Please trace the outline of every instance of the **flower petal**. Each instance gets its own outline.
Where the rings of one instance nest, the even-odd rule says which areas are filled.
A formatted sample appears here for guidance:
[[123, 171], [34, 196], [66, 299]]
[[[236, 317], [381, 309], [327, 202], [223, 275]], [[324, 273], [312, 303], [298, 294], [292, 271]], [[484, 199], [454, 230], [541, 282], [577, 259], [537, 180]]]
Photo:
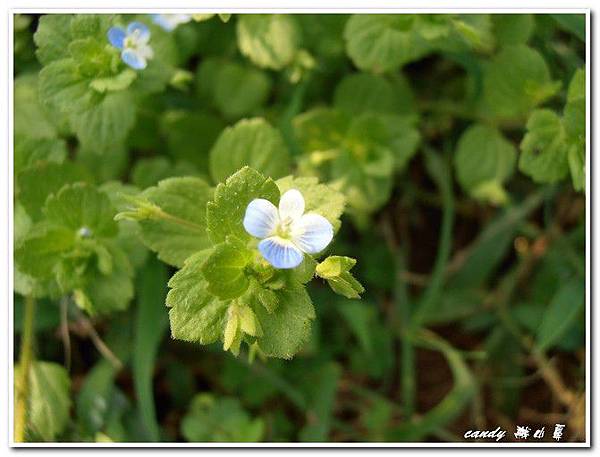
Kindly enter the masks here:
[[271, 236], [274, 232], [279, 221], [279, 217], [277, 209], [270, 201], [263, 199], [254, 199], [247, 206], [243, 223], [245, 230], [252, 236], [263, 239]]
[[317, 253], [323, 250], [331, 241], [333, 237], [333, 228], [330, 222], [323, 216], [316, 214], [309, 213], [304, 215], [292, 225], [292, 238], [294, 243], [304, 252], [311, 254]]
[[131, 49], [126, 49], [121, 52], [121, 57], [124, 62], [132, 68], [137, 70], [146, 68], [147, 64], [146, 59], [137, 52]]
[[170, 32], [176, 28], [177, 24], [173, 22], [169, 16], [172, 15], [162, 14], [152, 14], [151, 16], [154, 23], [158, 25], [166, 31]]
[[119, 27], [112, 27], [108, 30], [107, 35], [108, 39], [111, 45], [119, 49], [123, 49], [124, 44], [124, 40], [126, 36], [126, 31]]
[[286, 240], [276, 236], [262, 240], [258, 245], [258, 249], [267, 261], [276, 268], [283, 269], [289, 269], [297, 267], [303, 261], [303, 254], [290, 240]]
[[140, 22], [134, 21], [129, 24], [126, 31], [128, 36], [133, 35], [137, 37], [137, 41], [143, 43], [147, 43], [150, 38], [150, 31], [148, 27], [144, 24]]
[[305, 202], [301, 193], [295, 189], [290, 189], [282, 195], [279, 204], [279, 215], [282, 221], [284, 221], [289, 218], [293, 221], [300, 218], [304, 212], [305, 206]]

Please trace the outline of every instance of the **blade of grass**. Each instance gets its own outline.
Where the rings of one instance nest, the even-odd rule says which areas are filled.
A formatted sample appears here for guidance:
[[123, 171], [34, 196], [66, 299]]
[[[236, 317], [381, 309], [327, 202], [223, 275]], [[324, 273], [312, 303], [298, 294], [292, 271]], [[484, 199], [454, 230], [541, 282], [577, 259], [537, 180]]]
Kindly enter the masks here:
[[168, 324], [167, 314], [165, 306], [167, 275], [166, 266], [152, 258], [140, 272], [137, 288], [139, 292], [139, 297], [135, 323], [135, 330], [133, 358], [133, 373], [135, 389], [142, 421], [151, 441], [160, 441], [159, 425], [157, 421], [152, 384], [153, 373], [157, 351]]
[[450, 256], [451, 250], [454, 219], [454, 199], [451, 179], [450, 166], [447, 160], [425, 146], [424, 150], [425, 162], [430, 175], [435, 182], [441, 194], [443, 207], [441, 228], [437, 254], [429, 284], [422, 295], [411, 319], [411, 328], [416, 330], [423, 322], [425, 317], [430, 314], [439, 301], [443, 286], [445, 273]]

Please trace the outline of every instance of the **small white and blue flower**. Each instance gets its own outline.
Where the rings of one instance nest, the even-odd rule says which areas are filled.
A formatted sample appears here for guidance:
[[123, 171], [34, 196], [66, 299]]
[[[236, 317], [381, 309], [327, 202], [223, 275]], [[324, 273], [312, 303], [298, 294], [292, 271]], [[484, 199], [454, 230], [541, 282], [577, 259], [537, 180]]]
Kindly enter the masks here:
[[290, 189], [282, 195], [278, 208], [266, 199], [254, 199], [247, 207], [243, 223], [245, 230], [251, 235], [262, 240], [258, 244], [259, 251], [266, 260], [276, 268], [283, 269], [295, 268], [302, 263], [305, 254], [314, 254], [323, 250], [331, 241], [333, 237], [333, 228], [330, 222], [323, 216], [313, 213], [304, 214], [305, 202], [301, 193], [295, 189]]
[[192, 14], [153, 14], [152, 17], [153, 22], [161, 27], [166, 31], [170, 32], [176, 29], [179, 25], [187, 23], [192, 20]]
[[149, 44], [151, 34], [147, 26], [139, 22], [132, 22], [124, 29], [120, 27], [111, 27], [108, 32], [108, 41], [115, 47], [121, 51], [121, 57], [124, 63], [134, 69], [139, 70], [146, 68], [148, 60], [152, 58], [154, 54], [152, 49]]

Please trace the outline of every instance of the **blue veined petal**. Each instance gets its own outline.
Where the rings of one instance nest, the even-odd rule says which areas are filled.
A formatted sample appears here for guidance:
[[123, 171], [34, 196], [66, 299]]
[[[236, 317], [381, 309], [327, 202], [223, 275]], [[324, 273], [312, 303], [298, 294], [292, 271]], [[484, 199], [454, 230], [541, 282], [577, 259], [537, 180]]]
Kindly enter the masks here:
[[121, 56], [122, 60], [129, 66], [134, 69], [138, 70], [146, 68], [147, 62], [145, 58], [140, 55], [135, 51], [131, 49], [126, 49], [122, 51]]
[[258, 245], [258, 249], [267, 261], [276, 268], [283, 269], [289, 269], [297, 267], [303, 261], [303, 254], [291, 241], [283, 239], [279, 237], [271, 237], [261, 241]]
[[126, 36], [126, 31], [119, 27], [112, 27], [107, 31], [107, 36], [110, 43], [115, 47], [119, 49], [123, 49], [124, 44], [124, 40]]
[[265, 199], [255, 199], [248, 204], [243, 222], [245, 230], [251, 235], [257, 238], [267, 238], [273, 234], [279, 221], [279, 218], [277, 208], [269, 201]]
[[305, 206], [305, 202], [301, 193], [295, 189], [290, 189], [281, 196], [279, 204], [279, 215], [282, 221], [289, 219], [293, 221], [300, 218], [304, 212]]
[[152, 14], [151, 16], [154, 23], [158, 25], [166, 31], [171, 32], [169, 31], [173, 31], [176, 27], [178, 25], [172, 22], [168, 17], [168, 15], [162, 14]]
[[292, 225], [293, 242], [303, 251], [310, 254], [318, 253], [324, 249], [331, 241], [333, 237], [333, 228], [330, 222], [325, 218], [317, 214], [313, 214], [309, 213], [304, 215]]
[[127, 36], [132, 35], [137, 36], [138, 41], [144, 43], [148, 42], [150, 38], [150, 31], [146, 25], [140, 22], [135, 21], [130, 23], [127, 27]]

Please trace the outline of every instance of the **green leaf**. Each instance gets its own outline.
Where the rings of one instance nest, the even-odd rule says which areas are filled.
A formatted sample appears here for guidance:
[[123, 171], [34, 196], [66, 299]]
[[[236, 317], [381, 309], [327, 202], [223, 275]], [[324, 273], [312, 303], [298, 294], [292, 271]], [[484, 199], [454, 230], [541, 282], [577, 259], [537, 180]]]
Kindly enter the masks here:
[[170, 290], [167, 296], [166, 303], [169, 308], [169, 316], [172, 338], [203, 344], [210, 344], [222, 338], [227, 318], [228, 302], [221, 301], [207, 293], [208, 285], [202, 272], [202, 267], [212, 250], [206, 250], [197, 253], [186, 260], [185, 265], [170, 280], [168, 284]]
[[62, 163], [67, 156], [67, 146], [65, 141], [57, 138], [38, 138], [15, 136], [14, 141], [14, 173], [17, 177], [20, 172], [29, 167], [33, 167], [47, 162]]
[[[456, 168], [458, 181], [466, 192], [477, 198], [489, 201], [494, 204], [505, 204], [508, 198], [502, 186], [512, 174], [515, 167], [517, 155], [516, 148], [495, 128], [479, 124], [474, 124], [463, 133], [458, 142], [454, 163]], [[499, 193], [495, 194], [486, 193], [486, 187], [490, 184], [496, 185]]]
[[254, 67], [241, 65], [234, 62], [211, 59], [205, 59], [199, 67], [197, 78], [199, 92], [211, 99], [222, 114], [228, 119], [236, 119], [253, 113], [265, 103], [271, 89], [271, 81], [266, 73]]
[[100, 93], [125, 90], [134, 82], [137, 77], [137, 73], [133, 70], [128, 68], [124, 70], [115, 76], [96, 78], [90, 82], [90, 87]]
[[341, 225], [340, 218], [344, 211], [345, 203], [345, 198], [343, 194], [327, 185], [319, 183], [317, 178], [311, 177], [304, 177], [294, 178], [292, 175], [278, 180], [277, 185], [282, 194], [291, 189], [298, 189], [302, 194], [305, 201], [305, 212], [311, 212], [319, 214], [326, 218], [333, 226], [336, 232]]
[[181, 433], [188, 442], [256, 442], [261, 441], [265, 430], [265, 425], [261, 418], [252, 419], [250, 415], [243, 409], [237, 398], [221, 397], [216, 398], [209, 394], [202, 393], [195, 396], [188, 412], [184, 417], [181, 423]]
[[141, 188], [156, 186], [159, 182], [168, 178], [190, 176], [201, 177], [198, 169], [192, 164], [188, 162], [180, 161], [174, 163], [166, 157], [160, 156], [155, 157], [138, 159], [131, 172], [131, 181], [137, 186]]
[[[39, 361], [33, 361], [30, 367], [29, 378], [29, 395], [27, 401], [27, 426], [32, 433], [44, 441], [53, 441], [65, 430], [69, 421], [69, 413], [71, 404], [70, 395], [71, 383], [67, 371], [61, 366], [54, 363]], [[19, 379], [20, 366], [15, 366], [15, 378]]]
[[221, 243], [230, 235], [242, 241], [250, 240], [250, 236], [243, 227], [243, 220], [247, 206], [253, 200], [257, 198], [264, 198], [277, 205], [280, 195], [278, 187], [272, 179], [266, 178], [254, 169], [245, 167], [228, 178], [225, 182], [218, 185], [215, 191], [214, 200], [208, 203], [206, 216], [209, 237], [214, 244]]
[[494, 30], [498, 43], [502, 46], [509, 46], [527, 43], [535, 27], [535, 19], [533, 15], [529, 14], [492, 14], [491, 18], [493, 22]]
[[208, 292], [224, 300], [239, 297], [245, 292], [249, 285], [249, 281], [245, 272], [245, 268], [249, 264], [253, 257], [253, 253], [249, 250], [238, 240], [228, 237], [226, 241], [215, 246], [211, 254], [202, 266], [202, 272], [205, 278], [208, 282]]
[[224, 122], [218, 117], [202, 112], [178, 110], [169, 110], [164, 112], [160, 122], [160, 130], [166, 138], [169, 153], [174, 159], [191, 163], [200, 171], [208, 175], [209, 152], [225, 126]]
[[586, 102], [585, 95], [586, 91], [585, 78], [585, 68], [580, 68], [575, 73], [570, 82], [567, 95], [567, 102], [563, 114], [563, 123], [568, 142], [570, 143], [568, 155], [568, 161], [572, 179], [575, 190], [581, 191], [585, 189], [585, 158], [586, 136]]
[[158, 186], [147, 189], [142, 194], [149, 202], [157, 207], [159, 211], [139, 221], [142, 240], [149, 248], [156, 252], [161, 260], [172, 265], [181, 266], [188, 257], [197, 252], [208, 247], [209, 243], [206, 234], [206, 205], [213, 193], [212, 189], [200, 178], [170, 178], [159, 182]]
[[39, 87], [40, 99], [45, 106], [62, 114], [69, 113], [72, 119], [76, 114], [83, 112], [97, 105], [102, 99], [103, 95], [90, 89], [88, 80], [79, 73], [78, 65], [74, 59], [70, 58], [54, 61], [42, 69], [39, 74]]
[[34, 35], [34, 40], [37, 47], [36, 55], [41, 63], [46, 65], [53, 61], [68, 57], [68, 46], [71, 40], [70, 25], [73, 16], [65, 14], [45, 14], [40, 17], [37, 30]]
[[277, 309], [273, 313], [269, 313], [264, 306], [254, 306], [253, 308], [262, 330], [263, 336], [257, 340], [260, 350], [268, 357], [290, 359], [299, 351], [310, 336], [311, 321], [316, 317], [313, 305], [304, 287], [299, 284], [290, 284], [283, 289], [275, 291], [278, 299]]
[[47, 139], [56, 138], [58, 131], [56, 119], [54, 119], [43, 109], [39, 99], [38, 76], [35, 74], [27, 74], [17, 76], [14, 81], [14, 128], [15, 138], [19, 137], [23, 137], [35, 139]]
[[153, 391], [153, 377], [158, 349], [167, 327], [168, 321], [164, 306], [166, 295], [167, 271], [164, 265], [155, 260], [148, 263], [139, 273], [138, 283], [136, 289], [138, 293], [138, 304], [135, 322], [132, 365], [135, 390], [139, 405], [142, 421], [151, 441], [160, 441], [160, 431], [156, 415]]
[[576, 320], [584, 308], [585, 302], [585, 281], [579, 278], [575, 278], [562, 285], [555, 294], [544, 314], [536, 336], [536, 344], [540, 350], [546, 351], [558, 342], [576, 321]]
[[585, 42], [586, 36], [586, 16], [583, 14], [551, 14], [552, 18], [558, 23], [561, 28], [571, 33], [577, 37], [581, 41]]
[[96, 271], [88, 269], [87, 272], [86, 283], [81, 289], [77, 289], [74, 295], [76, 303], [90, 315], [104, 315], [112, 313], [116, 311], [121, 311], [126, 309], [134, 295], [133, 277], [134, 273], [133, 269], [124, 251], [111, 244], [108, 248], [112, 261], [112, 270], [107, 274], [100, 274]]
[[419, 59], [430, 51], [429, 45], [417, 31], [419, 20], [416, 15], [406, 14], [401, 15], [383, 14], [354, 14], [347, 22], [344, 33], [346, 44], [346, 52], [356, 66], [363, 71], [371, 71], [376, 73], [391, 72], [408, 63]]
[[270, 125], [262, 118], [253, 119], [240, 121], [232, 127], [225, 129], [216, 142], [210, 152], [210, 169], [212, 178], [216, 182], [222, 182], [238, 170], [246, 166], [251, 167], [264, 175], [275, 179], [286, 175], [291, 171], [290, 156], [285, 143], [279, 131]]
[[74, 247], [76, 233], [63, 227], [52, 227], [42, 225], [34, 227], [15, 250], [15, 261], [20, 271], [35, 278], [51, 278], [55, 268], [61, 259], [61, 255]]
[[396, 114], [409, 114], [414, 112], [414, 96], [407, 80], [401, 75], [391, 80], [379, 75], [375, 75], [367, 73], [356, 73], [345, 77], [336, 87], [334, 94], [334, 106], [352, 115], [367, 112], [374, 112]]
[[551, 110], [537, 110], [532, 113], [527, 123], [527, 132], [520, 145], [521, 151], [519, 162], [519, 170], [528, 175], [535, 181], [540, 183], [549, 182], [555, 182], [563, 179], [569, 173], [568, 162], [568, 145], [565, 140], [566, 135], [560, 117]]
[[308, 403], [309, 413], [315, 419], [308, 419], [306, 424], [300, 431], [299, 437], [301, 441], [310, 442], [327, 442], [332, 423], [334, 413], [336, 396], [341, 375], [341, 368], [334, 363], [329, 363], [311, 373], [307, 381], [308, 395]]
[[132, 95], [126, 91], [107, 93], [99, 104], [84, 111], [71, 116], [71, 124], [82, 144], [88, 148], [101, 152], [106, 149], [113, 147], [123, 142], [135, 123], [136, 111], [135, 104]]
[[42, 214], [42, 209], [48, 197], [61, 189], [63, 185], [78, 182], [85, 182], [89, 181], [89, 177], [83, 168], [70, 162], [65, 162], [60, 164], [52, 162], [44, 162], [28, 168], [19, 174], [18, 181], [19, 186], [17, 197], [33, 220], [38, 220]]
[[351, 299], [360, 298], [360, 295], [364, 290], [363, 286], [355, 279], [349, 271], [356, 264], [356, 260], [348, 257], [338, 256], [330, 256], [316, 266], [316, 275], [326, 280], [334, 292]]
[[258, 66], [275, 70], [280, 70], [291, 63], [295, 56], [298, 49], [299, 31], [294, 19], [291, 15], [268, 14], [260, 15], [244, 14], [238, 16], [237, 27], [237, 41], [240, 52]]
[[88, 184], [79, 183], [65, 186], [56, 194], [49, 197], [44, 208], [44, 212], [48, 221], [71, 230], [75, 233], [83, 229], [87, 229], [86, 238], [108, 238], [116, 236], [118, 228], [113, 219], [116, 213], [107, 195]]
[[485, 69], [484, 82], [484, 97], [486, 108], [494, 115], [501, 118], [513, 118], [527, 115], [531, 110], [555, 95], [560, 88], [560, 82], [551, 80], [550, 71], [541, 54], [537, 51], [524, 45], [517, 45], [504, 48], [492, 59]]

